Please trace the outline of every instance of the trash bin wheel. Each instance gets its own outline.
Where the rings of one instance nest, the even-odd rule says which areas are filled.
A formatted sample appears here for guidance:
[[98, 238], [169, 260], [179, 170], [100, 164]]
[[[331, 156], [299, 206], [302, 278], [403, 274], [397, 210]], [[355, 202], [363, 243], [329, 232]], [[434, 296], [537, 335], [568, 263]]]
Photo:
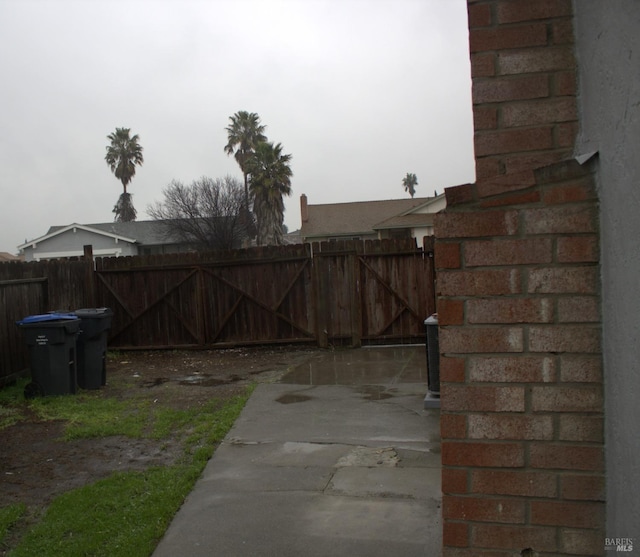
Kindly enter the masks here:
[[26, 385], [24, 391], [24, 395], [25, 399], [32, 399], [40, 396], [44, 396], [44, 390], [42, 386], [36, 382], [31, 382]]

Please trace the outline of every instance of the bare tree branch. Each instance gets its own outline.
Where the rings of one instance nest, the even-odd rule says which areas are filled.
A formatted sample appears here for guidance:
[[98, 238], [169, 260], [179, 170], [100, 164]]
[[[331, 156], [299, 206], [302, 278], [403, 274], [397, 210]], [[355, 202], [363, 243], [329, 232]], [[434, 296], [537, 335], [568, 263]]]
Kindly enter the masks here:
[[198, 249], [231, 249], [239, 247], [247, 236], [247, 228], [253, 224], [247, 221], [247, 212], [243, 210], [245, 200], [243, 186], [240, 181], [227, 175], [224, 179], [214, 179], [203, 177], [186, 186], [179, 181], [174, 180], [163, 190], [164, 200], [149, 206], [146, 211], [153, 219], [165, 221], [168, 236], [177, 237], [184, 242], [192, 244]]

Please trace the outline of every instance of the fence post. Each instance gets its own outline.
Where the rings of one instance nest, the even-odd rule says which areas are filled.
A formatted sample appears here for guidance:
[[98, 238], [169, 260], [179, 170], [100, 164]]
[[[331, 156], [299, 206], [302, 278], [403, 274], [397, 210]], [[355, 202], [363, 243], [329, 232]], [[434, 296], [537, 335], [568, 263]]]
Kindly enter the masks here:
[[316, 319], [315, 327], [318, 346], [321, 348], [328, 348], [328, 328], [326, 302], [327, 290], [325, 286], [326, 273], [322, 273], [321, 264], [322, 259], [315, 255], [320, 252], [320, 244], [315, 242], [312, 246], [312, 271], [311, 275], [312, 283], [312, 291], [314, 294], [316, 309], [315, 313]]
[[436, 299], [437, 283], [437, 275], [435, 269], [435, 259], [434, 255], [435, 245], [435, 235], [423, 237], [423, 249], [424, 267], [426, 271], [426, 281], [428, 285], [426, 290], [427, 296], [426, 302], [428, 308], [426, 318], [437, 311]]
[[83, 257], [86, 264], [86, 278], [85, 282], [86, 286], [86, 293], [85, 297], [88, 307], [96, 307], [96, 294], [95, 277], [93, 253], [92, 245], [83, 245]]
[[362, 306], [360, 282], [360, 256], [363, 252], [363, 242], [359, 240], [353, 242], [354, 251], [350, 254], [346, 256], [352, 260], [346, 268], [350, 269], [352, 289], [351, 304], [351, 317], [352, 347], [361, 347], [362, 343]]

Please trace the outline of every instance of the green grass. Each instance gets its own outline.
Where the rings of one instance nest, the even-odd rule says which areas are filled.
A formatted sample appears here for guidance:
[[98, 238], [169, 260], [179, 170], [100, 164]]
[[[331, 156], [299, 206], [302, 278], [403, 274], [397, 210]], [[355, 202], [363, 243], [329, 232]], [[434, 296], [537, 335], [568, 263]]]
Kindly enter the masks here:
[[23, 378], [18, 380], [12, 385], [8, 385], [0, 389], [0, 405], [11, 404], [15, 404], [20, 401], [24, 400], [23, 392], [24, 388], [29, 381], [27, 378]]
[[41, 521], [26, 534], [17, 548], [8, 555], [12, 557], [28, 557], [44, 555], [54, 555], [58, 557], [94, 556], [115, 557], [133, 557], [150, 555], [186, 495], [191, 489], [199, 474], [198, 467], [184, 465], [150, 469], [144, 472], [119, 473], [97, 483], [63, 494], [53, 501]]
[[19, 421], [22, 415], [21, 407], [24, 405], [24, 397], [23, 393], [25, 385], [29, 382], [28, 379], [20, 379], [14, 384], [0, 389], [0, 429], [6, 428]]
[[[150, 436], [159, 440], [177, 428], [187, 433], [184, 455], [178, 464], [168, 467], [157, 467], [141, 472], [117, 473], [103, 480], [63, 494], [54, 500], [41, 518], [22, 538], [9, 557], [52, 555], [59, 557], [103, 556], [108, 557], [147, 557], [152, 553], [174, 515], [193, 486], [215, 449], [216, 444], [222, 440], [242, 410], [252, 390], [250, 387], [245, 394], [223, 402], [214, 400], [194, 410], [157, 409], [151, 404], [139, 406], [140, 401], [109, 401], [90, 394], [39, 399], [29, 404], [44, 419], [68, 419], [67, 437], [112, 435], [116, 433], [134, 436]], [[11, 507], [0, 510], [8, 516], [0, 515], [0, 528], [5, 521], [7, 529], [20, 520], [21, 513]], [[131, 421], [144, 421], [142, 430], [133, 427]], [[115, 422], [107, 427], [101, 422], [106, 419]]]
[[120, 435], [135, 438], [142, 438], [148, 415], [149, 402], [143, 401], [134, 402], [129, 400], [123, 401], [110, 398], [101, 398], [96, 394], [87, 392], [75, 395], [35, 398], [30, 403], [31, 408], [42, 420], [65, 420], [65, 440], [102, 437]]
[[[108, 398], [101, 398], [98, 393], [86, 391], [78, 394], [53, 397], [45, 397], [34, 399], [28, 404], [38, 417], [44, 420], [65, 420], [64, 440], [95, 438], [119, 435], [135, 438], [163, 439], [173, 431], [193, 426], [194, 421], [201, 422], [203, 416], [211, 414], [211, 408], [202, 407], [185, 410], [177, 410], [155, 405], [149, 400], [135, 399], [119, 400]], [[214, 401], [212, 406], [219, 404]]]
[[0, 405], [0, 429], [8, 427], [19, 421], [21, 416], [20, 412], [17, 408], [7, 407]]
[[12, 526], [26, 513], [26, 505], [22, 504], [16, 504], [0, 509], [0, 548], [4, 540]]

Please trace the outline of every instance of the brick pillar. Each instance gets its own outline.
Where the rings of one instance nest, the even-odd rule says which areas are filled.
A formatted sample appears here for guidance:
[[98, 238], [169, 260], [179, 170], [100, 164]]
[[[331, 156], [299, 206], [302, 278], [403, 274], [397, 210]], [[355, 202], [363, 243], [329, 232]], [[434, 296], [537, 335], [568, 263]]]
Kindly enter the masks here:
[[591, 171], [570, 159], [577, 128], [571, 2], [562, 0], [468, 1], [473, 87], [477, 183], [447, 189], [448, 210], [436, 216], [436, 261], [441, 360], [441, 408], [443, 516], [443, 555], [461, 557], [516, 555], [529, 548], [542, 555], [604, 555], [604, 477], [598, 207]]

